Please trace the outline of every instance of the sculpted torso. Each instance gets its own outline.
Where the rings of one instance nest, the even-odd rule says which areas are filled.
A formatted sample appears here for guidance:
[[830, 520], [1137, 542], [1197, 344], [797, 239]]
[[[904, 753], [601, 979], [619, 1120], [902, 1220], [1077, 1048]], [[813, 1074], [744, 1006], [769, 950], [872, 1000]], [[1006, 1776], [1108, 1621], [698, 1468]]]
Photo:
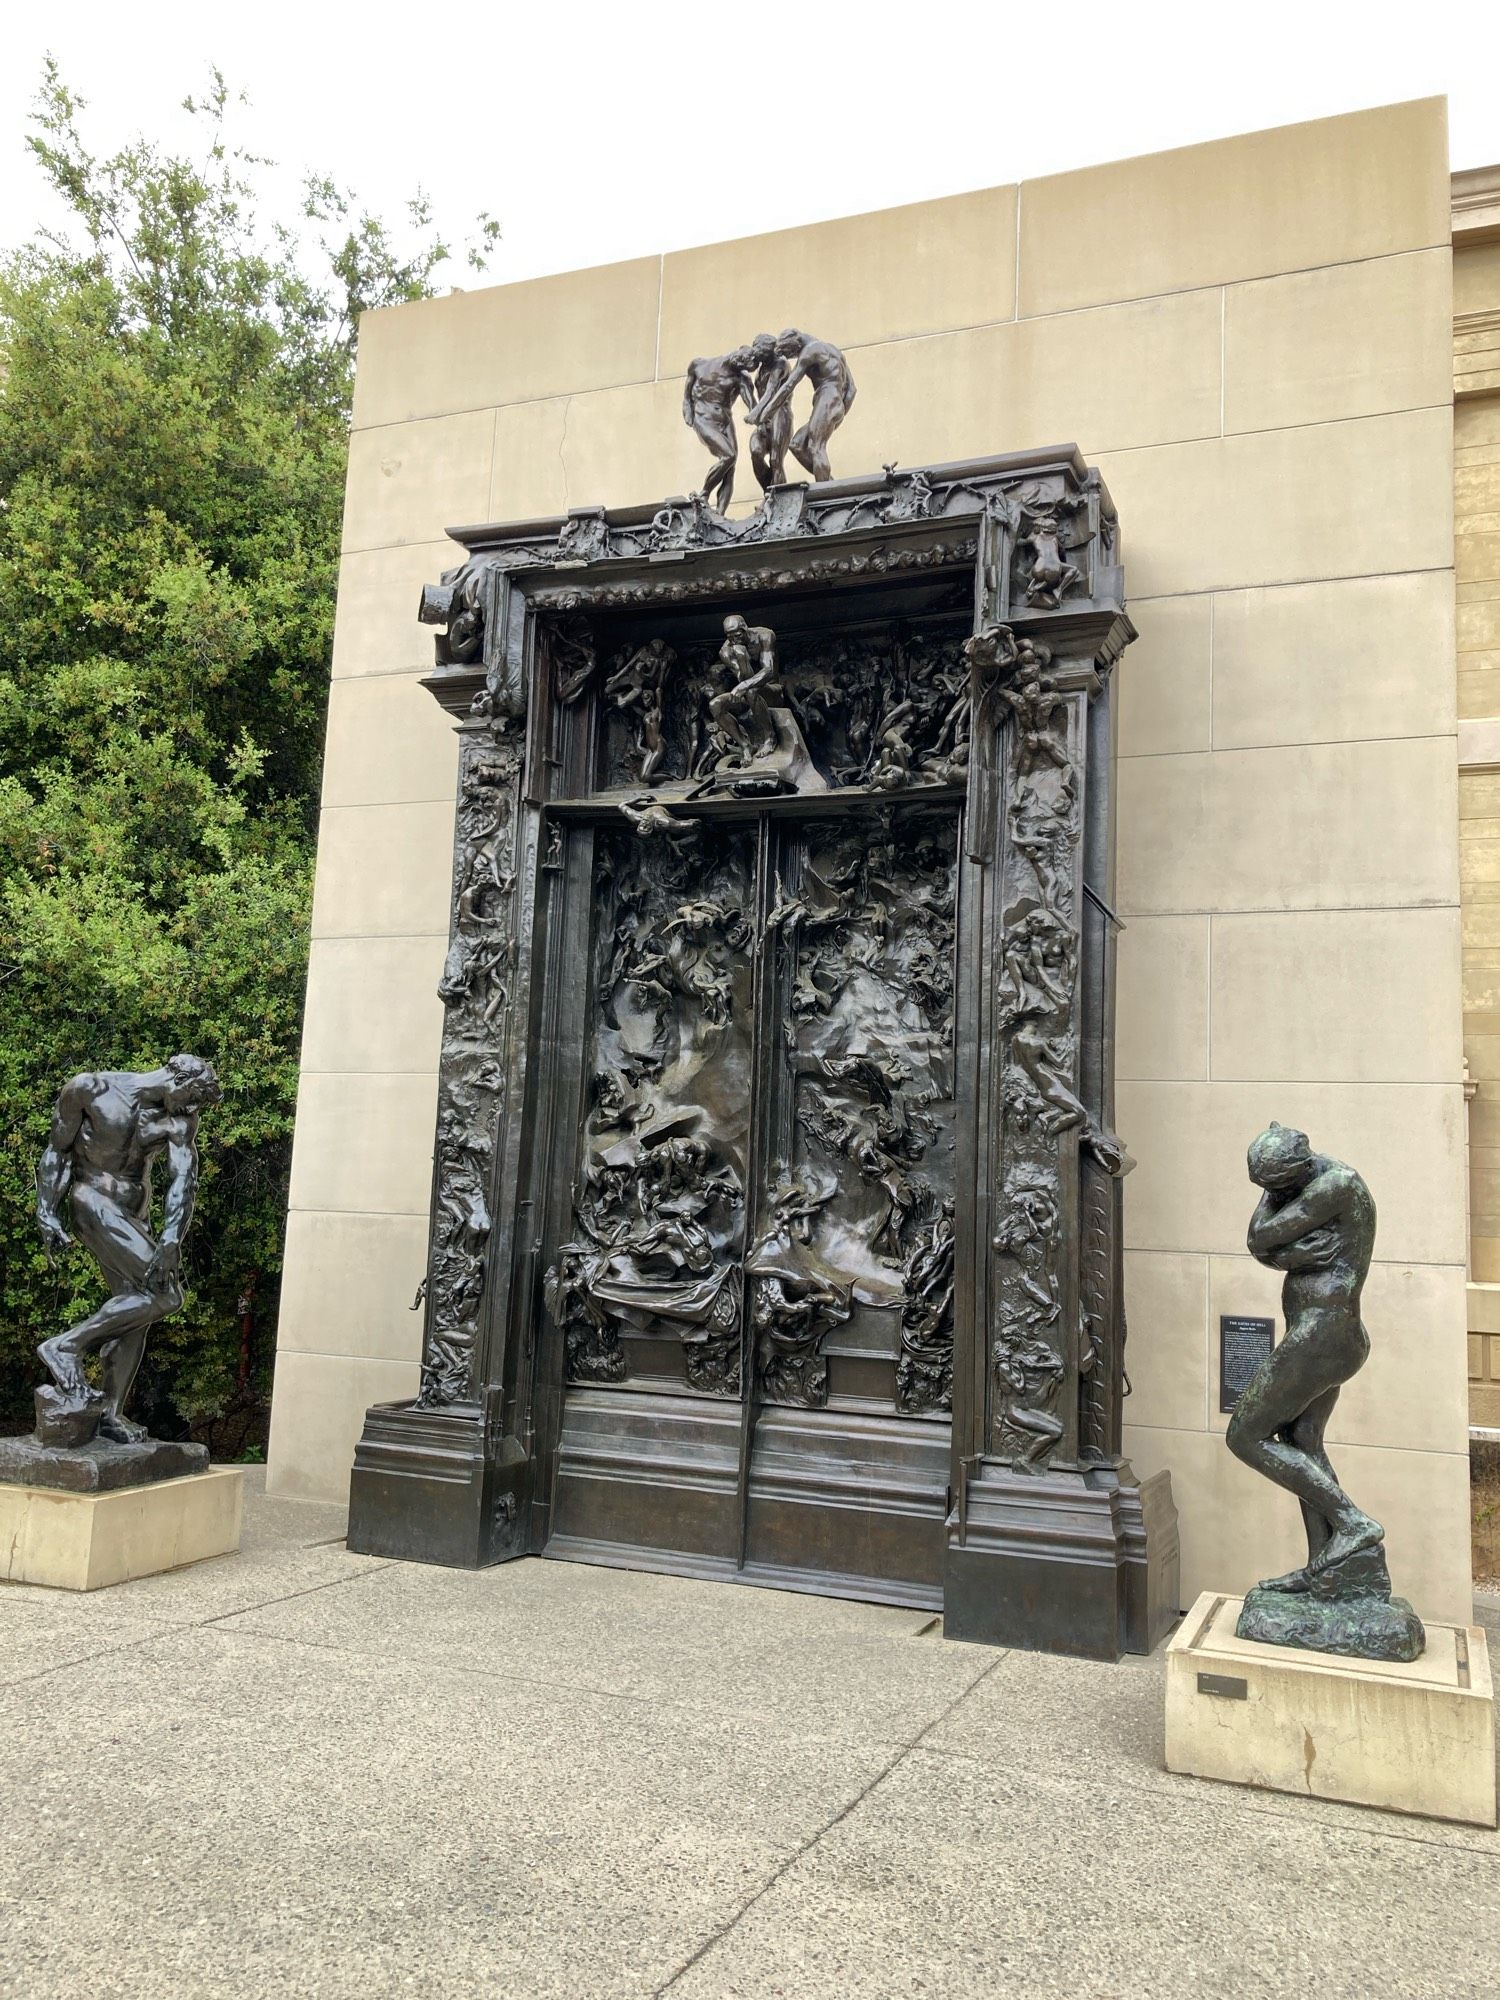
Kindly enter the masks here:
[[736, 400], [748, 396], [747, 371], [729, 357], [697, 358], [690, 363], [687, 379], [690, 397], [696, 414], [728, 419]]
[[841, 350], [828, 343], [810, 339], [803, 348], [799, 357], [807, 375], [816, 389], [834, 387], [850, 403], [853, 399], [853, 383], [847, 362]]
[[128, 1074], [108, 1073], [78, 1076], [65, 1087], [59, 1103], [60, 1120], [66, 1125], [76, 1115], [77, 1124], [68, 1149], [72, 1161], [74, 1186], [94, 1186], [110, 1194], [142, 1219], [149, 1209], [151, 1162], [172, 1144], [186, 1144], [192, 1136], [189, 1116], [171, 1113], [159, 1105], [142, 1106], [136, 1087], [137, 1079]]
[[1291, 1193], [1264, 1192], [1250, 1227], [1247, 1243], [1258, 1260], [1287, 1274], [1283, 1297], [1289, 1320], [1304, 1304], [1341, 1302], [1357, 1308], [1371, 1260], [1376, 1226], [1375, 1205], [1362, 1176], [1341, 1162], [1315, 1155], [1313, 1177], [1303, 1188]]

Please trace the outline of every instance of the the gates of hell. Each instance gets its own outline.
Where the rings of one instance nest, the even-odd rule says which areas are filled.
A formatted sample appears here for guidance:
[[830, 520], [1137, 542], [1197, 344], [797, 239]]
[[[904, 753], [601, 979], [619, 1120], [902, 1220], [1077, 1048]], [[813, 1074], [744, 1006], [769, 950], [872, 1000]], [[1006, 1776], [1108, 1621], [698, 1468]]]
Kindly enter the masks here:
[[757, 514], [730, 522], [693, 500], [457, 533], [470, 559], [424, 595], [423, 616], [445, 628], [428, 686], [459, 722], [461, 757], [421, 1390], [415, 1401], [370, 1410], [352, 1474], [350, 1547], [467, 1566], [538, 1553], [941, 1607], [951, 1636], [1109, 1657], [1149, 1647], [1176, 1610], [1176, 1524], [1165, 1474], [1140, 1485], [1119, 1453], [1124, 1372], [1120, 1184], [1130, 1160], [1113, 1131], [1112, 670], [1129, 639], [1113, 510], [1098, 477], [1069, 448], [771, 491]]

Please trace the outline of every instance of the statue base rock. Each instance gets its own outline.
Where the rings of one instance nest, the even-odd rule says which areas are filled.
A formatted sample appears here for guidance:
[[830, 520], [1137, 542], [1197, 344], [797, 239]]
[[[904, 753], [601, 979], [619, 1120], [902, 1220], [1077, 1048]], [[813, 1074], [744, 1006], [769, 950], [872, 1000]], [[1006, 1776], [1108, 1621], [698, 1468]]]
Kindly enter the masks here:
[[[1170, 1771], [1282, 1792], [1485, 1826], [1496, 1825], [1494, 1697], [1484, 1629], [1430, 1623], [1423, 1656], [1410, 1662], [1360, 1658], [1249, 1638], [1236, 1630], [1248, 1601], [1207, 1591], [1200, 1596], [1166, 1648], [1166, 1765]], [[1391, 1615], [1406, 1607], [1394, 1599], [1382, 1608]], [[1264, 1593], [1294, 1604], [1292, 1593]]]
[[1247, 1596], [1237, 1625], [1238, 1638], [1367, 1659], [1411, 1662], [1421, 1656], [1425, 1642], [1424, 1626], [1407, 1600], [1393, 1597], [1383, 1545], [1358, 1552], [1320, 1574], [1303, 1570], [1253, 1588]]
[[1256, 1588], [1247, 1595], [1237, 1628], [1237, 1637], [1263, 1643], [1371, 1660], [1410, 1662], [1420, 1658], [1425, 1644], [1424, 1626], [1407, 1599], [1377, 1595], [1329, 1597]]
[[32, 1436], [0, 1438], [0, 1482], [83, 1493], [101, 1493], [204, 1473], [209, 1469], [209, 1452], [204, 1445], [149, 1438], [136, 1443], [117, 1443], [97, 1438], [76, 1447], [59, 1446]]
[[66, 1391], [48, 1383], [35, 1390], [35, 1439], [43, 1447], [71, 1450], [86, 1446], [96, 1438], [104, 1411], [104, 1397], [96, 1390]]

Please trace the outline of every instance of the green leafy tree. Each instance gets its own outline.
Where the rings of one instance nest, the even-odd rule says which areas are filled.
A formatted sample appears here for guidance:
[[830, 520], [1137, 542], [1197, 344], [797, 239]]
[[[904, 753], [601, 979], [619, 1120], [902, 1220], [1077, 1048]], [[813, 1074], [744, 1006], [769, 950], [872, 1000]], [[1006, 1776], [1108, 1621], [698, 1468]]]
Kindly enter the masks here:
[[[27, 1417], [36, 1340], [101, 1297], [96, 1271], [80, 1251], [50, 1270], [33, 1231], [33, 1171], [56, 1090], [76, 1070], [149, 1067], [180, 1048], [213, 1061], [226, 1095], [201, 1128], [204, 1163], [184, 1311], [154, 1332], [141, 1385], [147, 1406], [200, 1425], [264, 1392], [281, 1254], [355, 337], [362, 311], [427, 295], [448, 251], [419, 199], [398, 236], [327, 179], [310, 179], [294, 222], [262, 219], [265, 162], [229, 142], [235, 103], [217, 72], [206, 99], [185, 103], [207, 143], [195, 159], [140, 140], [108, 158], [88, 152], [76, 100], [49, 61], [29, 145], [66, 208], [68, 224], [0, 260], [0, 1421]], [[243, 1378], [238, 1301], [249, 1290], [259, 1336], [255, 1379]], [[480, 269], [497, 228], [484, 216], [468, 261]]]

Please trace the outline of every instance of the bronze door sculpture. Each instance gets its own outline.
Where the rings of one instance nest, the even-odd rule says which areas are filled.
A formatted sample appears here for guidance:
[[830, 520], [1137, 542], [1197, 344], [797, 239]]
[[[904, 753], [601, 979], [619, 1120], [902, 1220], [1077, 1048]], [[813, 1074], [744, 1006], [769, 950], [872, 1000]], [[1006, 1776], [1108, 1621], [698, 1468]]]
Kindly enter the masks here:
[[[1121, 1145], [1112, 1132], [1111, 677], [1131, 630], [1122, 608], [1114, 516], [1096, 476], [1068, 449], [770, 492], [758, 514], [730, 523], [698, 498], [467, 534], [470, 560], [423, 596], [423, 617], [446, 627], [429, 685], [460, 722], [461, 758], [421, 1393], [369, 1411], [351, 1488], [351, 1547], [463, 1564], [541, 1553], [941, 1606], [951, 1635], [1109, 1656], [1148, 1646], [1175, 1609], [1175, 1524], [1164, 1474], [1141, 1485], [1122, 1456]], [[1038, 536], [1042, 520], [1071, 522], [1065, 565]]]
[[[546, 1313], [563, 1334], [563, 1401], [550, 1553], [670, 1552], [740, 1569], [799, 1567], [798, 1539], [779, 1485], [794, 1476], [826, 1506], [816, 1568], [936, 1604], [941, 1581], [953, 1343], [953, 968], [958, 816], [956, 807], [868, 806], [805, 827], [798, 793], [704, 810], [623, 803], [624, 829], [610, 809], [574, 821], [570, 838], [593, 852], [575, 875], [592, 915], [588, 978], [562, 998], [564, 1043], [582, 1047], [586, 1109], [544, 1255]], [[837, 1496], [874, 1455], [908, 1488], [905, 1525], [873, 1549], [867, 1508], [843, 1521]], [[690, 1500], [666, 1477], [641, 1480], [641, 1426], [674, 1446]]]

